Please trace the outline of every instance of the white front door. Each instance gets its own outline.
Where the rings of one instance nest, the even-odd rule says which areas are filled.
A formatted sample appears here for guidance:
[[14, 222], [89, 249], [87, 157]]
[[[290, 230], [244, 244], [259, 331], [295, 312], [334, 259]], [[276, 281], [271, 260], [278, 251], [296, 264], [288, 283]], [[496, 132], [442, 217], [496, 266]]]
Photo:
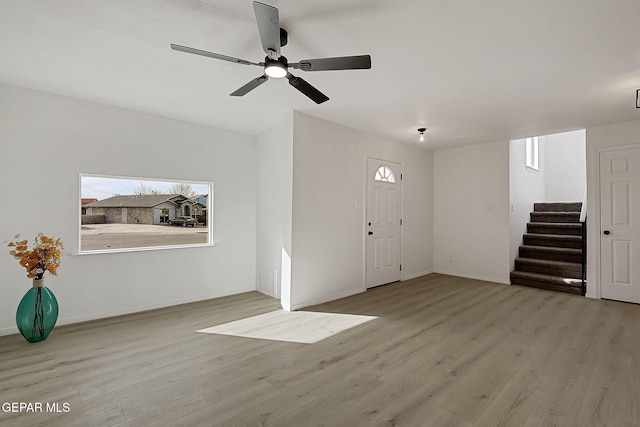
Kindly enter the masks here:
[[601, 226], [600, 230], [601, 262], [601, 290], [603, 298], [636, 303], [640, 302], [640, 148], [605, 152], [600, 153], [600, 204]]
[[400, 280], [401, 216], [401, 164], [370, 158], [368, 162], [366, 228], [366, 282], [367, 288], [378, 286]]

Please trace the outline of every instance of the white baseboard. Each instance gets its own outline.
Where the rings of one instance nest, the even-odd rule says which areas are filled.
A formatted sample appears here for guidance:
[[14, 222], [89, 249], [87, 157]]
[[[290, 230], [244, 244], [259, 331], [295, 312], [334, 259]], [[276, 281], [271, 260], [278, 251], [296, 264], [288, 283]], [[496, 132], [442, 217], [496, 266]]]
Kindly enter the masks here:
[[[190, 303], [212, 299], [247, 292], [256, 291], [256, 288], [247, 288], [249, 289], [235, 291], [231, 294], [218, 294], [216, 293], [193, 298], [188, 298], [170, 301], [163, 303], [153, 304], [128, 308], [120, 310], [116, 310], [89, 315], [64, 318], [57, 318], [56, 327], [66, 325], [90, 321], [130, 314], [152, 310], [162, 308]], [[9, 328], [4, 328], [0, 329], [0, 336], [16, 334], [19, 332], [16, 326]]]
[[327, 296], [320, 297], [300, 303], [291, 305], [286, 308], [283, 304], [283, 309], [289, 311], [293, 311], [298, 310], [303, 308], [320, 304], [336, 300], [367, 291], [363, 288], [355, 288], [340, 293]]
[[279, 300], [281, 297], [280, 296], [260, 289], [257, 289], [257, 293], [258, 292], [262, 294]]
[[[303, 308], [328, 302], [336, 300], [350, 296], [367, 291], [365, 288], [355, 288], [340, 293], [329, 296], [318, 298], [301, 303], [290, 305], [292, 304], [282, 304], [282, 308], [287, 311], [293, 311], [298, 310]], [[434, 272], [431, 270], [421, 272], [403, 276], [401, 277], [401, 281], [409, 280], [415, 278], [425, 276]]]
[[0, 336], [4, 336], [9, 335], [18, 334], [19, 332], [16, 326], [12, 328], [6, 328], [0, 329]]
[[464, 273], [454, 271], [444, 270], [435, 270], [434, 273], [467, 278], [484, 281], [497, 283], [501, 284], [510, 285], [510, 281], [508, 279], [506, 282], [504, 278], [500, 278], [488, 276], [479, 275]]
[[293, 311], [290, 304], [281, 303], [282, 308], [286, 311], [290, 311], [289, 312]]
[[429, 270], [423, 271], [421, 272], [408, 275], [402, 275], [401, 277], [401, 281], [411, 280], [412, 279], [428, 275], [429, 274], [433, 273], [433, 269], [431, 269]]

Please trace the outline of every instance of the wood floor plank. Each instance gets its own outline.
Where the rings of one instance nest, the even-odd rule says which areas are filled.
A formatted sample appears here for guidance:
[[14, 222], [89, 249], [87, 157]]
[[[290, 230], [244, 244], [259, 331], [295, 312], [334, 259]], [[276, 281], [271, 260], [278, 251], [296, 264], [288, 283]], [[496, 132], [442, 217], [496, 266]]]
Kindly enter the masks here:
[[255, 292], [56, 328], [47, 342], [28, 344], [19, 335], [0, 337], [0, 402], [49, 402], [69, 405], [69, 412], [45, 413], [13, 413], [0, 410], [0, 426], [268, 426], [563, 426], [640, 426], [640, 306], [455, 277], [434, 274], [381, 287], [357, 295], [309, 308], [308, 311], [376, 316], [375, 319], [312, 344], [307, 344], [200, 333], [196, 330], [280, 310], [278, 301]]

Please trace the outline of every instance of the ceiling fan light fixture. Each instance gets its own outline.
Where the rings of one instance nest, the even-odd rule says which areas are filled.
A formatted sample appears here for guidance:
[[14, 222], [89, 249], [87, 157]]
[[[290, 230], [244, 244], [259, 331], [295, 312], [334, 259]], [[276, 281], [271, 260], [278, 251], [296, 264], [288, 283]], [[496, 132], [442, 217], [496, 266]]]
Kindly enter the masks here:
[[265, 64], [265, 74], [270, 77], [275, 78], [281, 78], [285, 77], [288, 73], [287, 67], [288, 65], [285, 58], [283, 56], [277, 61], [266, 59]]
[[419, 136], [419, 140], [420, 142], [424, 142], [425, 138], [425, 136], [424, 134], [426, 130], [426, 128], [422, 127], [424, 128], [418, 128]]

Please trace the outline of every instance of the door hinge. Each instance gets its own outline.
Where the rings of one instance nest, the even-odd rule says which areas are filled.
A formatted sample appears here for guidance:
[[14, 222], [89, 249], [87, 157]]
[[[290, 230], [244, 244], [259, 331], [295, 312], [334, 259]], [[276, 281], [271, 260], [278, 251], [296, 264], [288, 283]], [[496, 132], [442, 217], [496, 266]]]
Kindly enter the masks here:
[[403, 221], [401, 218], [400, 220], [400, 224], [402, 227], [403, 223]]
[[402, 265], [400, 263], [400, 272], [402, 269]]
[[403, 175], [401, 172], [400, 177], [400, 179], [403, 180]]

